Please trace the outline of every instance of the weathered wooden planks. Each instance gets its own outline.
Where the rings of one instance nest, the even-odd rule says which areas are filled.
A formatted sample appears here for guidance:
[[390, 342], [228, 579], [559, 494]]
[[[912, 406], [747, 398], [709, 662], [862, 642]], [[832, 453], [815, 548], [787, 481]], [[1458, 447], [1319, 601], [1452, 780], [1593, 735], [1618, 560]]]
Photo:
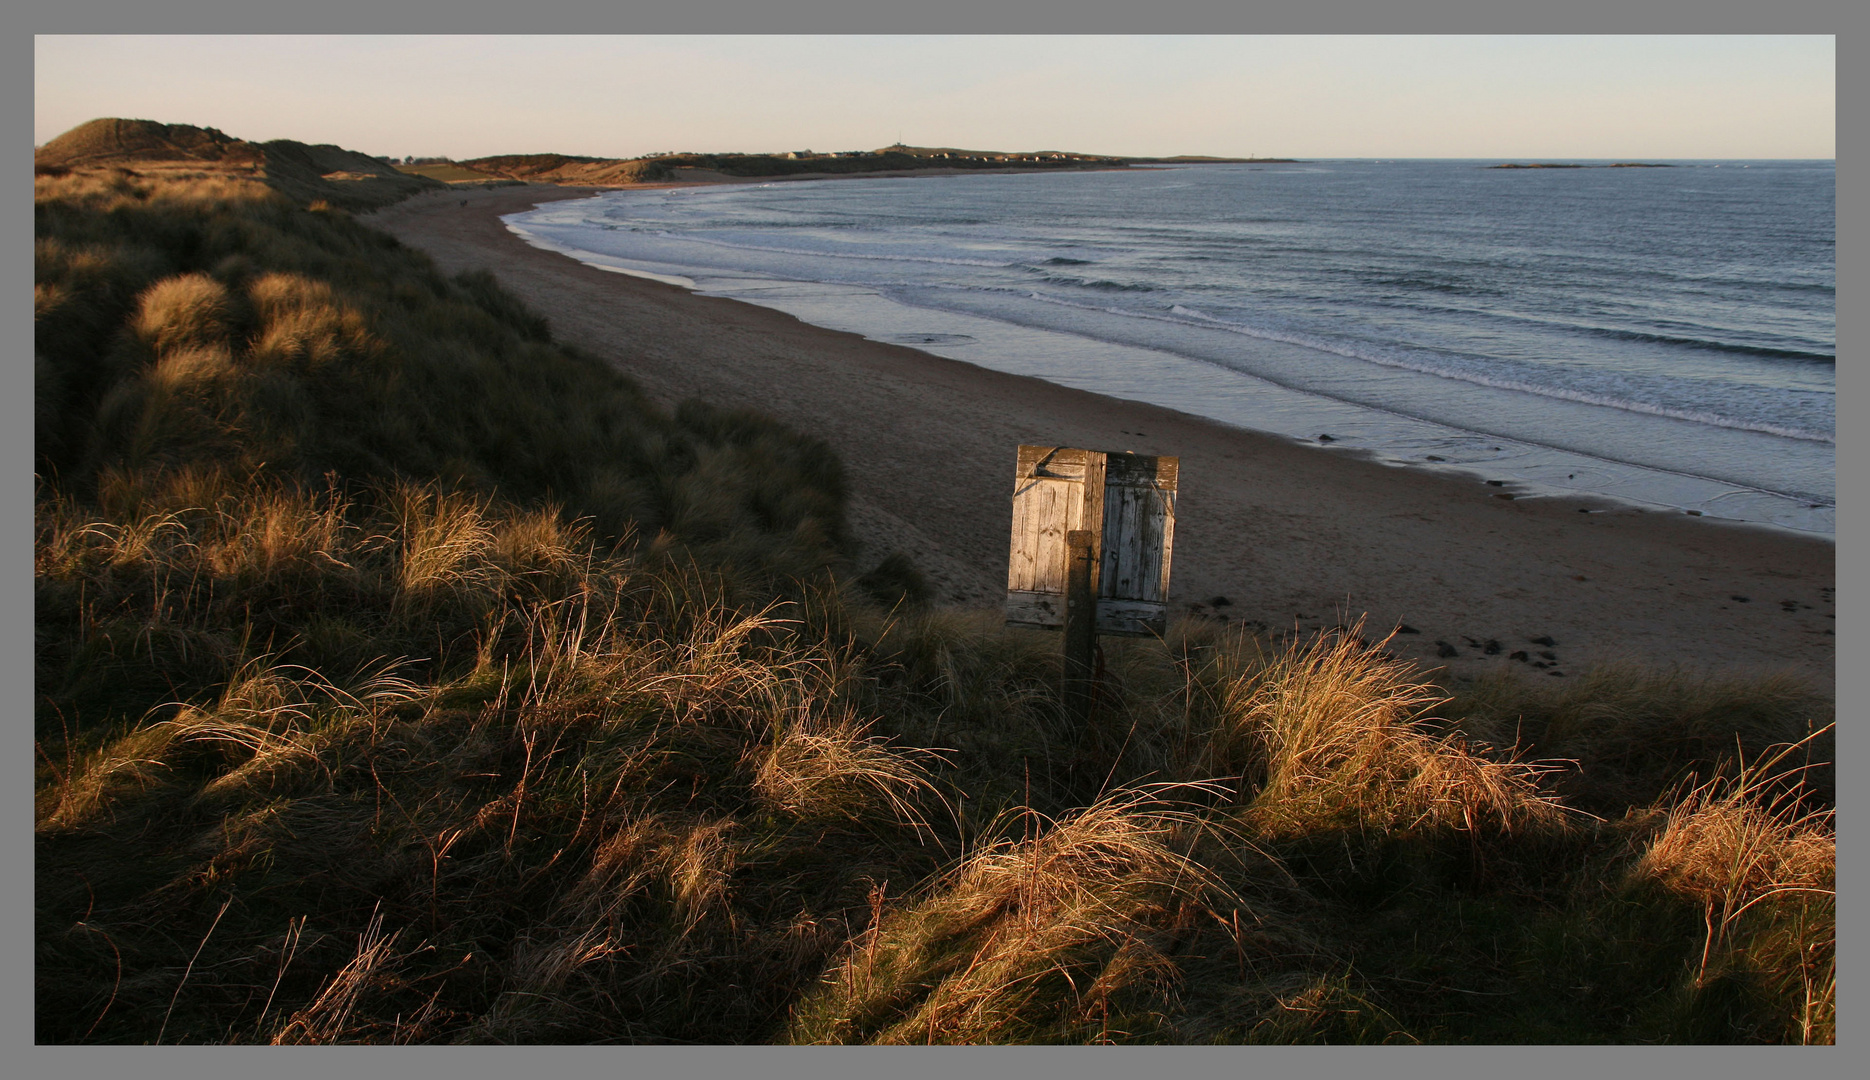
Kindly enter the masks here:
[[1175, 495], [1179, 477], [1179, 458], [1111, 454], [1108, 458], [1105, 488], [1106, 514], [1104, 523], [1103, 570], [1100, 597], [1115, 600], [1130, 600], [1167, 605], [1170, 559], [1173, 537]]
[[1160, 635], [1165, 626], [1179, 458], [1022, 445], [1017, 456], [1006, 616], [1010, 624], [1062, 629], [1066, 622], [1067, 535], [1075, 529], [1093, 532], [1091, 587], [1096, 597], [1096, 633], [1132, 636]]
[[1063, 596], [1065, 586], [1065, 535], [1083, 516], [1086, 451], [1022, 446], [1015, 491], [1012, 551], [1009, 563], [1008, 592], [1033, 591]]

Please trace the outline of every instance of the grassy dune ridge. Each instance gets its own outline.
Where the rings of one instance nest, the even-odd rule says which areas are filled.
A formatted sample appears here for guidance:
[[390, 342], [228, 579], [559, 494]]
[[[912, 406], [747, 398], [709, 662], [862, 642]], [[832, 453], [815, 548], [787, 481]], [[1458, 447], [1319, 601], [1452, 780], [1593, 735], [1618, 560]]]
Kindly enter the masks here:
[[446, 189], [446, 183], [401, 171], [369, 156], [328, 144], [310, 145], [287, 139], [257, 143], [233, 137], [216, 129], [132, 119], [103, 118], [80, 125], [35, 149], [35, 175], [63, 176], [76, 169], [110, 173], [146, 174], [187, 180], [229, 176], [257, 180], [301, 204], [318, 199], [349, 209], [366, 209], [420, 193]]
[[1508, 681], [1442, 689], [1353, 629], [1287, 647], [1200, 621], [1175, 626], [1164, 641], [1107, 641], [1100, 705], [1088, 728], [1061, 716], [1057, 638], [1004, 628], [991, 614], [929, 608], [912, 563], [856, 552], [844, 528], [840, 464], [824, 444], [760, 416], [691, 403], [660, 411], [604, 360], [566, 346], [486, 273], [452, 277], [341, 211], [235, 174], [169, 177], [76, 165], [36, 180], [36, 1024], [40, 1042], [1832, 1042], [1835, 1020], [1830, 702], [1793, 681], [1603, 670], [1560, 690]]

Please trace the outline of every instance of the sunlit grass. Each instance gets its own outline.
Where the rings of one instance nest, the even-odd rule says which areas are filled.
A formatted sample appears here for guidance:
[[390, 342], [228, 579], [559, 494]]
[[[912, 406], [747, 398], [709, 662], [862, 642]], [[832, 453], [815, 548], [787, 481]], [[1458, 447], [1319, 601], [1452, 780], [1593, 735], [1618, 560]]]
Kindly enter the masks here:
[[859, 577], [844, 524], [842, 466], [824, 444], [759, 415], [691, 402], [663, 413], [601, 360], [553, 343], [549, 326], [482, 273], [451, 277], [335, 210], [300, 207], [250, 181], [156, 179], [82, 170], [37, 180], [35, 623], [35, 1018], [41, 1042], [1828, 1042], [1836, 1037], [1831, 704], [1790, 678], [1711, 679], [1607, 667], [1553, 687], [1505, 680], [1447, 689], [1348, 632], [1283, 644], [1201, 623], [1175, 624], [1163, 640], [1107, 641], [1095, 710], [1088, 724], [1061, 708], [1058, 638], [930, 604], [906, 556]]

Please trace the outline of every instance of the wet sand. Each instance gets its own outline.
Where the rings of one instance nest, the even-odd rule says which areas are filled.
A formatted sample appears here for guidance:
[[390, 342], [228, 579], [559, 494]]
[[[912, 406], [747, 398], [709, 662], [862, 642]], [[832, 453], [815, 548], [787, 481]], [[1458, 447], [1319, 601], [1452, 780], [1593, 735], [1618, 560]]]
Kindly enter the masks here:
[[996, 609], [1004, 597], [1015, 448], [1030, 443], [1179, 455], [1182, 464], [1172, 571], [1172, 607], [1191, 614], [1303, 632], [1367, 616], [1378, 637], [1400, 624], [1420, 632], [1397, 635], [1390, 650], [1461, 677], [1508, 667], [1538, 678], [1620, 660], [1706, 671], [1795, 670], [1828, 694], [1833, 689], [1835, 545], [1826, 539], [1602, 502], [1504, 496], [1477, 480], [1379, 464], [1365, 457], [1017, 376], [805, 324], [784, 313], [593, 268], [525, 244], [497, 219], [541, 202], [592, 192], [540, 185], [459, 191], [413, 198], [363, 219], [430, 253], [446, 272], [485, 267], [550, 322], [554, 335], [610, 359], [665, 405], [692, 395], [723, 405], [757, 407], [829, 441], [845, 460], [862, 567], [900, 549], [924, 569], [946, 604]]

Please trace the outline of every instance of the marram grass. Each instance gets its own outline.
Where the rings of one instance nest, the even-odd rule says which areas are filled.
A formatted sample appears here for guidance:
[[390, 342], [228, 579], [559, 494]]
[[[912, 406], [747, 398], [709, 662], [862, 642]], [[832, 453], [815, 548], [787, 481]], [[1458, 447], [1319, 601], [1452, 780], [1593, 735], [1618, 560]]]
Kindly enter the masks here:
[[1175, 625], [1164, 641], [1109, 642], [1096, 713], [1086, 726], [1061, 713], [1057, 638], [925, 603], [907, 559], [861, 568], [843, 529], [841, 467], [824, 445], [760, 416], [691, 403], [663, 413], [601, 360], [564, 347], [486, 273], [452, 278], [338, 211], [296, 205], [250, 182], [79, 169], [38, 180], [36, 267], [35, 1035], [50, 1043], [865, 1042], [1832, 1042], [1836, 1031], [1830, 703], [1788, 679], [1717, 680], [1607, 668], [1561, 690], [1504, 682], [1443, 689], [1347, 632], [1282, 646], [1208, 625]]

